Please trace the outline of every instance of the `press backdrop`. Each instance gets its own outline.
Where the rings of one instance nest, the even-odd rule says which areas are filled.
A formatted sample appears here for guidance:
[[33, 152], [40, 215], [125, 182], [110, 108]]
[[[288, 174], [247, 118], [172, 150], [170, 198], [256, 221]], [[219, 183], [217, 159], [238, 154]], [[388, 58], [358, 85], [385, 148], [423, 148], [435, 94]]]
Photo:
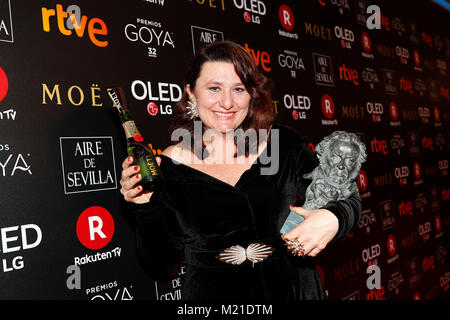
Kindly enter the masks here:
[[[225, 0], [42, 1], [0, 0], [0, 299], [141, 299], [160, 300], [179, 299], [185, 271], [183, 262], [169, 272], [174, 280], [156, 283], [144, 272], [137, 259], [132, 221], [119, 192], [121, 164], [126, 155], [124, 134], [106, 91], [110, 87], [123, 86], [132, 115], [150, 147], [158, 154], [170, 143], [168, 129], [174, 104], [180, 99], [183, 86], [182, 79], [189, 57], [204, 44], [223, 39], [236, 41], [249, 51], [262, 71], [274, 80], [273, 105], [279, 122], [291, 126], [310, 139], [312, 148], [326, 135], [338, 129], [357, 133], [367, 147], [368, 161], [363, 166], [358, 179], [363, 210], [361, 222], [347, 240], [329, 246], [317, 260], [320, 273], [330, 299], [429, 299], [448, 298], [450, 281], [449, 244], [450, 231], [448, 161], [450, 109], [449, 76], [450, 41], [449, 12], [428, 1], [313, 0], [309, 1]], [[372, 263], [380, 266], [381, 288], [371, 290], [366, 286], [367, 269]], [[381, 9], [380, 29], [368, 29], [366, 8], [374, 3]], [[75, 14], [74, 24], [67, 13]]]

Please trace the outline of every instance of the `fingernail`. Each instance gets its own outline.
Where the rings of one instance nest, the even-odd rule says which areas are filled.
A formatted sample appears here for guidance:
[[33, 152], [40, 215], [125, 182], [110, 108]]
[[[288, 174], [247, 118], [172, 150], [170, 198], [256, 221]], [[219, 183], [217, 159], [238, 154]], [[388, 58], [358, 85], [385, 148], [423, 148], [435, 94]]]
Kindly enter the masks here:
[[291, 205], [288, 207], [292, 209], [292, 208], [295, 206]]
[[136, 179], [139, 179], [140, 178], [140, 174], [137, 174], [136, 177]]
[[135, 166], [134, 169], [136, 171], [140, 170], [139, 169], [139, 166]]

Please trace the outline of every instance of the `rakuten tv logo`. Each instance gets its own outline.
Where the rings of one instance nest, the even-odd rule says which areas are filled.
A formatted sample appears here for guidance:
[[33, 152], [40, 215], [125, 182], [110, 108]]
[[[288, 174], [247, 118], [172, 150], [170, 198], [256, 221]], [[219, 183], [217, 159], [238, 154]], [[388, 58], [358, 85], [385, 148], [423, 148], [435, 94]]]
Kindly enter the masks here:
[[63, 6], [60, 4], [56, 4], [56, 10], [54, 9], [42, 8], [42, 27], [45, 32], [51, 32], [51, 20], [57, 20], [53, 22], [56, 22], [59, 32], [65, 36], [70, 36], [74, 33], [80, 38], [84, 37], [86, 33], [93, 44], [99, 47], [104, 47], [108, 46], [108, 41], [101, 38], [108, 34], [107, 26], [104, 21], [98, 18], [89, 18], [86, 16], [82, 16], [80, 7], [73, 5], [67, 7], [66, 11], [63, 10]]
[[98, 206], [92, 206], [83, 211], [79, 217], [76, 226], [76, 233], [81, 244], [87, 248], [95, 250], [103, 248], [109, 243], [113, 236], [114, 232], [114, 221], [110, 213], [105, 208]]
[[324, 125], [337, 125], [339, 120], [335, 119], [331, 119], [334, 117], [335, 113], [335, 108], [333, 100], [330, 95], [326, 94], [324, 94], [321, 100], [322, 112], [326, 119], [322, 119], [321, 122]]
[[8, 91], [9, 84], [8, 79], [4, 71], [0, 66], [0, 102], [4, 99]]
[[280, 22], [284, 28], [288, 31], [291, 31], [294, 27], [295, 23], [294, 16], [292, 10], [286, 5], [284, 4], [280, 6], [278, 14], [279, 14], [279, 18]]
[[[2, 101], [6, 96], [8, 92], [9, 86], [9, 82], [6, 74], [4, 70], [0, 67], [0, 104]], [[2, 111], [0, 111], [0, 120], [15, 120], [16, 116], [16, 112], [14, 109], [10, 108], [9, 109]], [[0, 107], [4, 107], [4, 105], [0, 105]]]

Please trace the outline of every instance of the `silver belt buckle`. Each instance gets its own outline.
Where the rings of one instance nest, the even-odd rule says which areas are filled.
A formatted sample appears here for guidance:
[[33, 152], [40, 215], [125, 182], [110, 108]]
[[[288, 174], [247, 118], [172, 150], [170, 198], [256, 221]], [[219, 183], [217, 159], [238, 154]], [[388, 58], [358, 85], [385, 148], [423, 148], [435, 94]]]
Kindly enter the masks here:
[[235, 245], [220, 252], [217, 258], [221, 261], [225, 263], [234, 265], [238, 265], [242, 264], [246, 260], [252, 261], [252, 264], [260, 262], [266, 259], [274, 252], [274, 248], [268, 245], [263, 244], [259, 243], [251, 243], [246, 249], [239, 245]]

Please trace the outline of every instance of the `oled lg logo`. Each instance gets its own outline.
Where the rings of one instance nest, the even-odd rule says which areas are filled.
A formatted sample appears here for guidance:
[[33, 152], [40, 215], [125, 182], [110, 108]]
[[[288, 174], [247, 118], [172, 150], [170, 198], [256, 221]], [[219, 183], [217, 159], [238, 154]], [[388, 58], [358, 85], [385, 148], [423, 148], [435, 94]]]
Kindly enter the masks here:
[[134, 98], [141, 101], [144, 100], [148, 100], [147, 111], [150, 116], [156, 116], [158, 113], [162, 115], [172, 115], [172, 104], [181, 100], [182, 90], [180, 86], [174, 83], [157, 82], [157, 83], [152, 85], [150, 81], [145, 82], [141, 80], [134, 80], [131, 85], [131, 91]]
[[13, 35], [12, 20], [11, 9], [10, 0], [1, 0], [0, 3], [0, 41], [9, 42], [14, 42]]
[[288, 109], [293, 110], [292, 115], [295, 120], [302, 119], [306, 119], [307, 117], [307, 112], [311, 107], [311, 102], [309, 97], [307, 96], [294, 95], [290, 94], [285, 94], [283, 98], [284, 106]]
[[[21, 255], [17, 255], [17, 252], [35, 248], [39, 246], [42, 240], [42, 232], [40, 227], [35, 224], [26, 224], [24, 225], [0, 228], [0, 251], [2, 255], [0, 270], [4, 273], [13, 271], [23, 269], [25, 265], [24, 257]], [[12, 258], [9, 253], [16, 252]]]
[[248, 23], [252, 22], [253, 23], [258, 24], [262, 23], [260, 17], [265, 15], [267, 10], [266, 11], [266, 6], [263, 1], [257, 0], [233, 0], [234, 4], [236, 8], [245, 10], [245, 11], [243, 15], [244, 20]]
[[353, 31], [339, 26], [334, 26], [334, 31], [336, 38], [340, 40], [340, 43], [343, 49], [344, 48], [351, 49], [352, 47], [352, 43], [353, 43], [355, 39]]
[[368, 113], [372, 115], [372, 120], [374, 123], [379, 122], [381, 122], [381, 116], [383, 115], [384, 111], [383, 104], [378, 102], [367, 102], [366, 107]]

